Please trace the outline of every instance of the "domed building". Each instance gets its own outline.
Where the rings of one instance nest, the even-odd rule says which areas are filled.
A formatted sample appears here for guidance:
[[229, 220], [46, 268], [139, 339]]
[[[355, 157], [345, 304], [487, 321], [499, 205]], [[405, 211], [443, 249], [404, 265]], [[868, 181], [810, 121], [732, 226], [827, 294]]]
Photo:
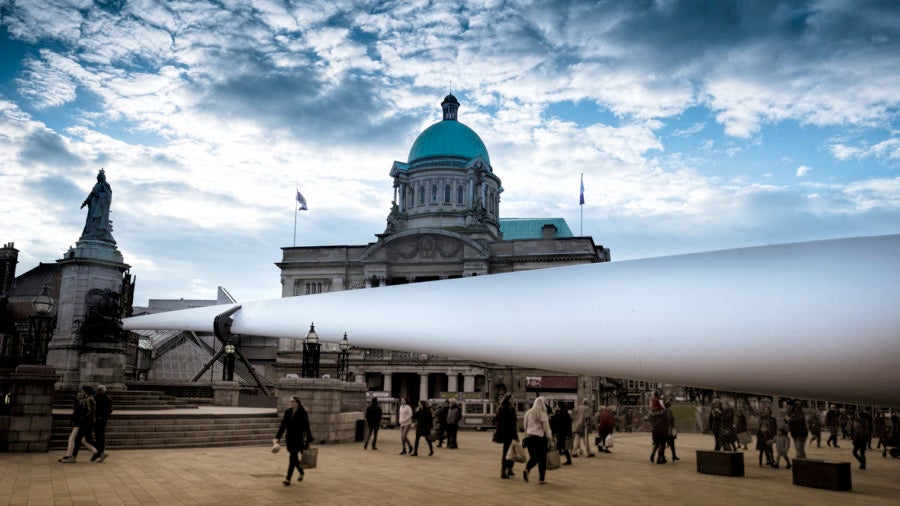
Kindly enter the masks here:
[[[596, 262], [610, 261], [610, 250], [594, 243], [592, 237], [575, 237], [563, 218], [500, 218], [500, 195], [504, 190], [480, 135], [458, 120], [460, 102], [451, 94], [443, 98], [441, 120], [422, 131], [412, 144], [405, 162], [394, 161], [389, 173], [393, 180], [394, 195], [384, 232], [376, 235], [377, 242], [361, 245], [284, 247], [282, 261], [275, 264], [281, 269], [282, 293], [285, 297], [355, 289], [373, 289], [384, 286]], [[411, 401], [449, 396], [494, 398], [510, 390], [519, 398], [526, 399], [526, 377], [551, 377], [550, 373], [394, 350], [359, 349], [350, 355], [350, 374], [354, 381], [365, 382], [371, 390], [393, 397], [408, 397]], [[275, 375], [296, 374], [301, 369], [301, 341], [284, 339], [280, 343]], [[560, 395], [574, 396], [591, 391], [592, 379], [573, 376], [547, 382], [557, 385]], [[321, 371], [329, 370], [327, 353], [322, 354]]]

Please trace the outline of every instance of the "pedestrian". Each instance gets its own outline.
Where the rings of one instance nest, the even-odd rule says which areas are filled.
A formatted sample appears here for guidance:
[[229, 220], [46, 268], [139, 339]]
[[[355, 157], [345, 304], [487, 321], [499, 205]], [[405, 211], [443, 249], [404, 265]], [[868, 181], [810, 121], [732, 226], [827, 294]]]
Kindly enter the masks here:
[[866, 450], [871, 439], [870, 435], [866, 432], [865, 420], [858, 418], [854, 421], [853, 434], [853, 446], [852, 455], [859, 463], [859, 470], [866, 470]]
[[523, 474], [524, 481], [529, 482], [529, 471], [536, 466], [538, 467], [540, 484], [546, 483], [545, 479], [548, 444], [551, 433], [546, 406], [542, 397], [537, 397], [534, 402], [532, 408], [525, 413], [524, 420], [524, 428], [525, 436], [522, 444], [529, 452], [529, 459]]
[[786, 422], [788, 426], [790, 435], [793, 440], [795, 451], [795, 458], [806, 459], [805, 448], [806, 440], [809, 434], [806, 423], [806, 418], [799, 400], [791, 404]]
[[747, 450], [747, 446], [752, 439], [748, 431], [747, 424], [747, 417], [742, 407], [737, 407], [735, 419], [735, 430], [737, 437], [738, 445], [743, 446], [743, 450]]
[[667, 463], [665, 456], [665, 450], [669, 435], [669, 419], [665, 414], [665, 408], [660, 413], [650, 416], [652, 444], [652, 449], [650, 461], [654, 463], [654, 454], [656, 458], [655, 461], [658, 465]]
[[572, 439], [572, 419], [565, 404], [561, 402], [557, 404], [557, 411], [551, 422], [551, 428], [556, 439], [556, 449], [561, 456], [565, 456], [566, 460], [562, 465], [572, 465], [572, 460], [571, 455], [566, 442]]
[[96, 461], [103, 462], [109, 455], [105, 452], [106, 442], [106, 431], [108, 422], [113, 410], [111, 400], [107, 393], [106, 385], [98, 385], [94, 397], [96, 409], [96, 413], [94, 425], [94, 439], [96, 443], [96, 451], [91, 458], [91, 461]]
[[427, 401], [421, 400], [413, 416], [416, 421], [416, 431], [415, 444], [411, 456], [418, 456], [418, 449], [420, 438], [425, 438], [429, 448], [429, 456], [433, 455], [432, 439], [429, 437], [433, 428], [433, 419], [430, 407], [428, 405]]
[[400, 426], [400, 433], [402, 448], [401, 455], [407, 455], [407, 447], [411, 454], [413, 447], [409, 440], [408, 434], [412, 426], [412, 417], [413, 413], [412, 409], [408, 404], [408, 400], [405, 398], [401, 398], [398, 417], [398, 421]]
[[77, 456], [82, 442], [93, 454], [97, 453], [92, 434], [96, 413], [96, 407], [93, 395], [93, 388], [88, 385], [84, 385], [76, 394], [76, 398], [74, 402], [72, 418], [73, 431], [70, 437], [66, 455], [57, 461], [61, 463], [76, 463]]
[[458, 443], [457, 436], [458, 434], [458, 425], [461, 418], [461, 410], [455, 399], [451, 399], [447, 414], [447, 445], [448, 449], [458, 449]]
[[778, 430], [778, 434], [775, 438], [775, 445], [777, 454], [775, 463], [771, 466], [777, 469], [783, 456], [787, 464], [785, 469], [792, 469], [791, 461], [788, 455], [791, 440], [788, 436], [787, 431], [783, 428]]
[[773, 453], [773, 447], [775, 435], [776, 421], [772, 415], [770, 407], [764, 407], [758, 423], [756, 448], [759, 452], [759, 466], [763, 466], [763, 457], [766, 460], [765, 465], [774, 466], [775, 463]]
[[437, 426], [437, 434], [438, 442], [437, 447], [442, 447], [446, 435], [447, 415], [450, 405], [449, 400], [445, 400], [438, 409], [434, 416], [434, 419]]
[[827, 446], [832, 446], [835, 448], [839, 448], [838, 441], [838, 432], [840, 421], [839, 414], [834, 404], [831, 404], [826, 414], [825, 420], [825, 424], [829, 431], [829, 437], [826, 442]]
[[722, 422], [722, 405], [720, 400], [714, 399], [711, 405], [708, 422], [710, 431], [711, 431], [715, 439], [715, 451], [721, 450], [722, 446], [722, 442], [720, 438], [720, 434]]
[[584, 454], [588, 457], [593, 457], [588, 436], [589, 419], [591, 416], [590, 402], [586, 397], [580, 405], [576, 406], [571, 412], [573, 441], [573, 456], [577, 457]]
[[298, 396], [290, 396], [290, 407], [285, 410], [282, 421], [272, 444], [277, 445], [282, 437], [286, 432], [285, 441], [289, 456], [289, 464], [285, 480], [283, 482], [283, 486], [290, 486], [295, 467], [299, 472], [298, 481], [303, 481], [304, 473], [300, 460], [300, 456], [313, 440], [311, 432], [308, 414]]
[[666, 442], [671, 451], [673, 462], [680, 460], [676, 455], [675, 440], [677, 437], [677, 431], [675, 425], [675, 419], [674, 414], [671, 409], [667, 406], [664, 410], [663, 414], [666, 419], [668, 427], [668, 434]]
[[859, 416], [863, 424], [863, 429], [866, 434], [868, 434], [869, 439], [867, 441], [867, 449], [871, 450], [871, 440], [873, 432], [874, 426], [873, 414], [872, 413], [871, 408], [867, 407], [862, 410]]
[[809, 416], [807, 421], [809, 432], [811, 436], [809, 441], [810, 446], [814, 440], [817, 448], [821, 448], [821, 440], [822, 424], [818, 410], [814, 410]]
[[597, 415], [596, 428], [597, 426], [598, 451], [605, 453], [611, 453], [608, 447], [608, 442], [607, 438], [612, 435], [615, 426], [614, 419], [615, 418], [611, 410], [608, 406], [602, 406]]
[[719, 429], [719, 437], [718, 439], [720, 447], [723, 451], [737, 451], [738, 440], [734, 421], [735, 417], [735, 412], [732, 402], [727, 402], [722, 411]]
[[513, 440], [518, 441], [517, 415], [514, 407], [512, 403], [512, 394], [508, 393], [503, 396], [500, 404], [495, 421], [496, 424], [494, 441], [502, 443], [501, 468], [501, 479], [508, 479], [514, 475], [513, 467], [515, 462], [512, 460], [507, 460], [506, 457]]
[[368, 448], [370, 437], [372, 440], [372, 450], [377, 450], [377, 439], [383, 416], [383, 411], [380, 406], [377, 398], [372, 398], [370, 405], [366, 409], [365, 413], [366, 429], [366, 435], [364, 445], [364, 450]]
[[631, 408], [625, 408], [625, 433], [629, 433], [633, 432], [633, 412]]

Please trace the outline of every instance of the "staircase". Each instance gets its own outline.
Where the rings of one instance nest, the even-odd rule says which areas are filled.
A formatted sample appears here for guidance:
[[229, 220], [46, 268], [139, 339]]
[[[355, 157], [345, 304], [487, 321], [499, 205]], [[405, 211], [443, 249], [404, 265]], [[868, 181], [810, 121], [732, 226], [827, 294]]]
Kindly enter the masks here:
[[[113, 403], [113, 413], [107, 427], [107, 448], [111, 450], [120, 449], [149, 449], [257, 445], [262, 445], [272, 442], [281, 420], [273, 409], [220, 408], [211, 406], [211, 399], [194, 399], [186, 400], [154, 391], [129, 390], [109, 392]], [[57, 392], [53, 408], [52, 432], [49, 447], [50, 451], [65, 451], [72, 428], [70, 421], [75, 392]]]

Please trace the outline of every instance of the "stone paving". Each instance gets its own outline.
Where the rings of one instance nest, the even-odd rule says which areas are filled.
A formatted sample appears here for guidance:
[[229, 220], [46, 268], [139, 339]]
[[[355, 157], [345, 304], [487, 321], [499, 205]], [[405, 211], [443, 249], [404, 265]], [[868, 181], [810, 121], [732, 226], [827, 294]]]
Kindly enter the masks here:
[[[657, 465], [649, 462], [649, 433], [618, 434], [613, 453], [574, 459], [574, 465], [548, 472], [546, 486], [537, 485], [537, 469], [532, 471], [530, 484], [521, 479], [522, 464], [516, 464], [516, 478], [502, 481], [499, 476], [500, 445], [490, 442], [490, 432], [460, 432], [460, 449], [435, 448], [434, 457], [420, 447], [418, 457], [400, 456], [399, 430], [382, 430], [377, 451], [363, 450], [361, 443], [319, 446], [319, 468], [306, 471], [305, 480], [284, 488], [281, 482], [288, 462], [285, 451], [272, 455], [269, 446], [174, 450], [109, 450], [110, 457], [103, 463], [91, 463], [83, 453], [77, 464], [57, 464], [60, 453], [32, 454], [0, 453], [0, 504], [68, 505], [93, 504], [214, 504], [218, 505], [293, 504], [339, 505], [356, 504], [391, 505], [415, 502], [421, 504], [601, 504], [643, 505], [652, 502], [668, 505], [691, 504], [754, 504], [773, 503], [811, 505], [834, 504], [873, 505], [900, 504], [900, 459], [882, 458], [880, 452], [868, 451], [868, 469], [862, 472], [853, 464], [851, 492], [835, 492], [792, 485], [790, 470], [758, 467], [756, 451], [745, 451], [746, 476], [737, 478], [697, 474], [694, 450], [711, 448], [712, 436], [682, 434], [677, 438], [680, 462]], [[853, 462], [848, 441], [840, 449], [810, 448], [808, 457]]]

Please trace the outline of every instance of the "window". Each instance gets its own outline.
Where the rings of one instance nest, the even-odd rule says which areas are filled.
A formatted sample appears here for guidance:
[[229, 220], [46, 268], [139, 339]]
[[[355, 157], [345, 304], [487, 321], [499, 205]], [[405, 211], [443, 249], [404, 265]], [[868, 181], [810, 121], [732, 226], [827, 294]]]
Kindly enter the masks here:
[[448, 205], [451, 201], [451, 187], [450, 185], [446, 185], [444, 189], [444, 203]]
[[457, 204], [462, 205], [464, 202], [464, 192], [463, 185], [462, 187], [461, 185], [457, 187]]
[[433, 203], [437, 203], [438, 194], [438, 190], [436, 185], [432, 185], [431, 190], [431, 202]]
[[424, 205], [425, 203], [425, 190], [424, 186], [420, 185], [419, 188], [419, 205]]

